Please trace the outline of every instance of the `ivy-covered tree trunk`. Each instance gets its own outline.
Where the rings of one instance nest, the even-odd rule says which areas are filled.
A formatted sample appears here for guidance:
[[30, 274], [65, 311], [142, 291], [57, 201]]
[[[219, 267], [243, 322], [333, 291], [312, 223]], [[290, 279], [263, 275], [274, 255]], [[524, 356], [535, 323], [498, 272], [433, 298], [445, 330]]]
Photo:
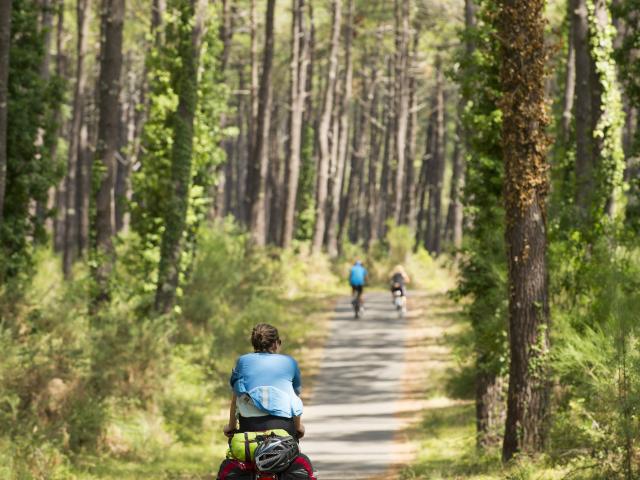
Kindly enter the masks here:
[[573, 0], [573, 30], [575, 50], [576, 94], [575, 110], [576, 136], [577, 145], [575, 170], [576, 186], [576, 204], [580, 218], [585, 224], [585, 231], [589, 231], [594, 224], [600, 221], [604, 213], [613, 214], [615, 190], [622, 180], [622, 159], [621, 134], [622, 122], [620, 93], [617, 86], [616, 69], [612, 60], [613, 50], [613, 40], [611, 36], [611, 20], [608, 0]]
[[548, 142], [545, 132], [547, 121], [544, 88], [545, 53], [544, 32], [544, 0], [521, 2], [517, 0], [501, 0], [497, 25], [498, 35], [501, 40], [502, 67], [501, 72], [503, 127], [502, 139], [505, 168], [506, 241], [509, 272], [509, 316], [510, 368], [507, 415], [503, 448], [503, 458], [506, 462], [519, 452], [527, 454], [540, 452], [544, 446], [549, 402], [549, 390], [548, 369], [546, 365], [549, 345], [549, 313], [546, 224], [546, 199], [548, 187], [548, 168], [545, 156]]
[[175, 43], [180, 62], [171, 73], [173, 88], [178, 98], [177, 110], [171, 119], [173, 142], [171, 152], [171, 180], [172, 190], [169, 194], [171, 198], [164, 216], [165, 229], [162, 238], [155, 304], [156, 310], [161, 313], [168, 313], [174, 308], [181, 269], [182, 247], [189, 201], [194, 130], [194, 122], [198, 101], [198, 69], [205, 14], [206, 0], [173, 0], [172, 5], [179, 17], [179, 21], [166, 30], [167, 42]]
[[7, 157], [7, 130], [8, 124], [7, 120], [8, 104], [8, 85], [11, 27], [12, 0], [0, 0], [0, 228], [2, 227], [3, 219], [4, 202], [6, 181]]
[[96, 157], [98, 162], [96, 174], [99, 180], [95, 206], [96, 212], [94, 221], [96, 260], [93, 272], [96, 285], [94, 300], [96, 306], [110, 299], [109, 282], [114, 260], [114, 254], [112, 238], [115, 232], [114, 191], [117, 152], [119, 145], [120, 81], [122, 62], [123, 25], [125, 10], [125, 0], [103, 0], [102, 6], [101, 33], [102, 37], [100, 55], [98, 142]]

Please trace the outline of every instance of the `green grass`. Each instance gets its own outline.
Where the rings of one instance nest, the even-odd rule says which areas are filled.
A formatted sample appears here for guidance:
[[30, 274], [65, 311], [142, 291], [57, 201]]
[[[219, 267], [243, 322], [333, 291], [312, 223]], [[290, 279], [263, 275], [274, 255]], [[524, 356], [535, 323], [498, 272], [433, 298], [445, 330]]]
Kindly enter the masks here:
[[[426, 351], [423, 356], [425, 374], [422, 384], [422, 399], [439, 399], [435, 407], [427, 408], [407, 433], [417, 446], [418, 452], [414, 462], [401, 470], [400, 475], [401, 480], [439, 480], [443, 479], [468, 480], [543, 480], [578, 479], [577, 471], [568, 476], [569, 468], [550, 468], [544, 459], [534, 462], [522, 460], [505, 467], [500, 460], [500, 453], [498, 449], [480, 454], [475, 447], [475, 406], [473, 402], [473, 377], [468, 369], [456, 357], [457, 347], [468, 332], [468, 327], [458, 307], [443, 292], [450, 286], [453, 279], [450, 272], [441, 268], [442, 264], [429, 278], [431, 295], [422, 306], [426, 316], [419, 320], [420, 325], [426, 325], [440, 333], [434, 333], [425, 341]], [[429, 345], [440, 348], [448, 347], [449, 359], [441, 362], [429, 362], [435, 351], [429, 351]], [[455, 400], [446, 396], [464, 399]]]

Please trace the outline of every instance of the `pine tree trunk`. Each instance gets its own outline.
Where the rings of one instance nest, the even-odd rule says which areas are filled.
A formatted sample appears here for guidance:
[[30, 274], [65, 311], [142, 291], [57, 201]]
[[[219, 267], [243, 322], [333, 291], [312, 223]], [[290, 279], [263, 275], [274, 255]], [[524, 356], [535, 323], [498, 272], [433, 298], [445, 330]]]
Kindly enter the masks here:
[[252, 240], [257, 246], [264, 246], [266, 242], [266, 187], [269, 158], [268, 137], [270, 129], [272, 96], [272, 72], [274, 49], [274, 26], [275, 0], [268, 0], [266, 16], [265, 41], [262, 70], [259, 91], [259, 105], [255, 141], [251, 153], [249, 175], [251, 186], [250, 194], [251, 198], [250, 229]]
[[315, 224], [312, 245], [312, 253], [318, 253], [322, 250], [326, 229], [326, 213], [328, 209], [328, 191], [329, 171], [331, 160], [331, 152], [329, 143], [330, 129], [333, 118], [333, 111], [338, 62], [338, 53], [341, 23], [341, 0], [332, 0], [332, 7], [333, 11], [332, 24], [331, 47], [328, 72], [326, 83], [321, 117], [318, 129], [319, 155], [317, 174]]
[[426, 234], [427, 210], [425, 204], [430, 187], [430, 182], [429, 178], [431, 170], [431, 166], [433, 161], [434, 139], [434, 127], [435, 121], [434, 114], [432, 114], [427, 127], [425, 150], [422, 160], [416, 191], [417, 211], [415, 246], [416, 251], [420, 245], [426, 247]]
[[548, 188], [548, 167], [545, 155], [548, 141], [544, 130], [547, 122], [544, 87], [545, 54], [544, 33], [544, 0], [534, 0], [524, 3], [514, 0], [502, 0], [497, 25], [498, 34], [502, 42], [502, 62], [501, 71], [503, 126], [502, 139], [505, 167], [505, 183], [506, 237], [509, 272], [509, 322], [510, 368], [507, 415], [503, 448], [503, 458], [506, 462], [518, 453], [532, 454], [541, 451], [545, 443], [549, 397], [548, 363], [549, 330], [548, 274], [546, 260], [546, 199]]
[[572, 1], [569, 1], [568, 5], [569, 11], [570, 27], [568, 37], [568, 47], [566, 67], [565, 84], [563, 99], [563, 108], [561, 128], [561, 141], [566, 145], [569, 140], [573, 109], [575, 96], [576, 82], [576, 62], [575, 39], [574, 29], [576, 24], [572, 19], [571, 9]]
[[377, 83], [377, 73], [374, 68], [368, 87], [366, 79], [364, 80], [365, 86], [363, 89], [366, 95], [365, 100], [360, 108], [360, 118], [354, 132], [354, 144], [351, 156], [351, 167], [346, 194], [345, 194], [339, 220], [338, 238], [343, 238], [347, 223], [354, 199], [356, 200], [356, 214], [358, 221], [360, 214], [359, 210], [362, 194], [365, 189], [364, 179], [365, 175], [364, 169], [365, 165], [365, 160], [368, 156], [367, 145], [367, 139], [370, 138], [370, 127], [372, 115], [376, 113], [372, 111], [372, 106], [375, 90]]
[[8, 120], [7, 116], [9, 59], [11, 32], [12, 0], [0, 0], [0, 228], [2, 227], [3, 217], [4, 201], [6, 186], [7, 150], [7, 130]]
[[248, 138], [248, 146], [246, 174], [245, 176], [246, 184], [244, 189], [246, 194], [244, 207], [245, 215], [243, 220], [248, 227], [251, 221], [253, 184], [254, 180], [251, 171], [251, 163], [256, 140], [257, 124], [259, 105], [259, 79], [257, 22], [256, 13], [256, 0], [251, 0], [250, 7], [250, 63], [251, 67], [250, 86], [250, 107], [247, 118]]
[[292, 45], [290, 98], [291, 112], [289, 123], [289, 153], [286, 161], [285, 194], [282, 234], [282, 248], [289, 248], [293, 239], [296, 204], [300, 175], [302, 135], [303, 131], [303, 118], [306, 98], [305, 93], [307, 86], [307, 68], [309, 41], [304, 25], [304, 14], [305, 4], [304, 0], [293, 0], [292, 11]]
[[[385, 123], [384, 136], [384, 141], [382, 163], [382, 167], [380, 177], [380, 185], [377, 206], [376, 237], [382, 240], [385, 236], [387, 227], [386, 223], [390, 216], [389, 201], [391, 197], [389, 190], [390, 190], [391, 177], [392, 173], [391, 166], [392, 132], [391, 119], [388, 119], [388, 115], [384, 116], [389, 120]], [[389, 104], [391, 101], [391, 96], [389, 96], [386, 111], [389, 112]]]
[[77, 216], [78, 210], [76, 202], [77, 196], [78, 171], [83, 154], [80, 140], [85, 99], [85, 94], [87, 86], [84, 59], [87, 53], [88, 39], [88, 34], [91, 0], [77, 0], [76, 9], [77, 40], [76, 47], [76, 66], [72, 116], [69, 137], [69, 146], [67, 167], [66, 204], [63, 252], [63, 271], [66, 278], [70, 277], [73, 261], [77, 258], [79, 251], [78, 233], [79, 223]]
[[87, 95], [85, 93], [85, 105], [83, 106], [79, 143], [79, 152], [76, 190], [77, 194], [76, 198], [78, 229], [78, 254], [82, 257], [86, 256], [91, 248], [90, 243], [90, 236], [91, 220], [90, 216], [91, 186], [91, 181], [97, 133], [97, 121], [93, 113], [94, 107], [93, 103], [88, 101]]
[[343, 90], [337, 123], [339, 134], [337, 141], [336, 166], [335, 176], [333, 176], [333, 188], [331, 198], [331, 207], [327, 230], [327, 252], [332, 257], [338, 256], [340, 205], [341, 207], [342, 193], [348, 152], [350, 125], [353, 72], [352, 43], [353, 35], [352, 23], [353, 19], [353, 0], [347, 0], [347, 18], [344, 26], [345, 42], [345, 70], [342, 82]]
[[445, 145], [445, 129], [444, 86], [441, 61], [439, 55], [436, 61], [436, 88], [434, 102], [434, 141], [429, 178], [429, 198], [427, 214], [426, 248], [432, 254], [438, 256], [441, 252], [442, 222], [442, 191], [444, 179]]
[[376, 124], [373, 123], [370, 131], [368, 163], [367, 168], [367, 178], [365, 200], [365, 205], [366, 211], [364, 223], [364, 228], [365, 232], [364, 243], [366, 250], [378, 239], [376, 225], [378, 215], [377, 210], [377, 165], [379, 160], [380, 144], [380, 136], [377, 124], [379, 117], [379, 107], [380, 89], [379, 84], [373, 87], [374, 91], [374, 96], [372, 100], [370, 116], [372, 123], [375, 118]]
[[103, 0], [101, 26], [102, 38], [100, 60], [98, 140], [96, 156], [98, 163], [100, 181], [96, 199], [95, 231], [96, 265], [93, 270], [96, 283], [95, 307], [110, 299], [109, 280], [111, 274], [114, 258], [112, 238], [115, 232], [114, 215], [114, 186], [117, 150], [119, 145], [119, 99], [122, 58], [123, 25], [125, 9], [125, 0]]
[[502, 435], [505, 423], [505, 410], [503, 407], [505, 400], [504, 389], [504, 382], [503, 378], [490, 372], [484, 372], [479, 365], [476, 375], [476, 386], [475, 391], [477, 444], [477, 448], [482, 451], [486, 451], [499, 445], [502, 439]]
[[462, 194], [464, 175], [464, 166], [462, 142], [462, 127], [458, 124], [456, 130], [456, 139], [454, 147], [450, 195], [450, 199], [445, 230], [445, 238], [455, 249], [459, 249], [462, 243], [463, 215]]
[[[417, 87], [417, 80], [415, 74], [409, 74], [409, 121], [407, 129], [406, 161], [404, 190], [405, 190], [402, 209], [402, 218], [401, 223], [408, 225], [412, 231], [415, 231], [417, 222], [416, 215], [416, 200], [415, 191], [416, 187], [415, 170], [414, 164], [416, 155], [418, 127], [418, 96], [416, 91]], [[413, 41], [410, 67], [413, 68], [418, 50], [419, 32], [413, 32]]]
[[[180, 0], [187, 3], [181, 10], [181, 27], [177, 40], [178, 53], [181, 63], [172, 74], [178, 99], [178, 106], [172, 125], [173, 143], [171, 153], [171, 173], [173, 189], [170, 193], [171, 197], [170, 208], [166, 211], [164, 220], [165, 228], [162, 238], [155, 304], [156, 311], [166, 314], [172, 310], [176, 302], [176, 294], [179, 283], [180, 267], [182, 252], [182, 240], [186, 225], [186, 219], [189, 203], [193, 141], [193, 129], [198, 99], [198, 69], [205, 16], [206, 0]], [[192, 32], [183, 27], [193, 23]]]
[[410, 194], [405, 189], [406, 159], [407, 130], [409, 119], [409, 102], [410, 102], [408, 85], [409, 17], [409, 0], [395, 0], [396, 35], [395, 86], [395, 139], [394, 143], [395, 147], [396, 170], [394, 196], [394, 207], [393, 218], [397, 224], [402, 223], [402, 210], [405, 194]]

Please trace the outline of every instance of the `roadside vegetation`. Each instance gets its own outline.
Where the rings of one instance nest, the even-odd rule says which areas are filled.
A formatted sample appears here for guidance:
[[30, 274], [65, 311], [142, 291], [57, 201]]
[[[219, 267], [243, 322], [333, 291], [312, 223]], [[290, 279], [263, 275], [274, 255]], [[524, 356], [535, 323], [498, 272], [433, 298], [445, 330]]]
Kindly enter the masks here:
[[226, 449], [221, 430], [229, 400], [228, 377], [236, 357], [248, 349], [251, 327], [262, 320], [279, 326], [287, 350], [300, 358], [304, 374], [313, 370], [313, 349], [321, 346], [327, 319], [340, 284], [327, 259], [249, 248], [247, 235], [230, 223], [218, 228], [204, 228], [199, 234], [199, 249], [182, 294], [181, 309], [169, 316], [155, 318], [147, 314], [150, 298], [147, 280], [133, 274], [140, 261], [140, 252], [128, 251], [125, 243], [120, 244], [122, 259], [114, 276], [113, 305], [98, 318], [92, 318], [87, 309], [89, 290], [88, 272], [79, 272], [73, 282], [63, 282], [59, 261], [44, 249], [36, 253], [36, 274], [21, 303], [2, 306], [13, 313], [12, 329], [3, 328], [0, 340], [0, 423], [0, 477], [4, 479], [38, 479], [101, 478], [124, 479], [155, 478], [204, 478], [215, 470]]

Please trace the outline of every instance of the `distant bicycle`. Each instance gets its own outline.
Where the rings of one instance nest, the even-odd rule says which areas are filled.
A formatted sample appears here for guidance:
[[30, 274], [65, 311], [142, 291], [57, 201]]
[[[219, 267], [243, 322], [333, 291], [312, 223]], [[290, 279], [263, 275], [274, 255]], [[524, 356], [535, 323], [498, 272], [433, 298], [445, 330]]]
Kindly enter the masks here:
[[406, 313], [406, 297], [404, 293], [404, 290], [400, 284], [396, 283], [392, 286], [393, 297], [394, 299], [394, 305], [398, 313], [399, 318], [402, 318]]
[[354, 316], [356, 319], [360, 317], [364, 311], [362, 297], [362, 291], [363, 290], [359, 289], [355, 291], [355, 294], [352, 299], [352, 305], [354, 312]]
[[393, 303], [396, 308], [399, 317], [402, 318], [406, 313], [407, 308], [406, 293], [406, 284], [410, 283], [410, 279], [402, 265], [396, 265], [390, 275], [390, 288], [393, 300]]

